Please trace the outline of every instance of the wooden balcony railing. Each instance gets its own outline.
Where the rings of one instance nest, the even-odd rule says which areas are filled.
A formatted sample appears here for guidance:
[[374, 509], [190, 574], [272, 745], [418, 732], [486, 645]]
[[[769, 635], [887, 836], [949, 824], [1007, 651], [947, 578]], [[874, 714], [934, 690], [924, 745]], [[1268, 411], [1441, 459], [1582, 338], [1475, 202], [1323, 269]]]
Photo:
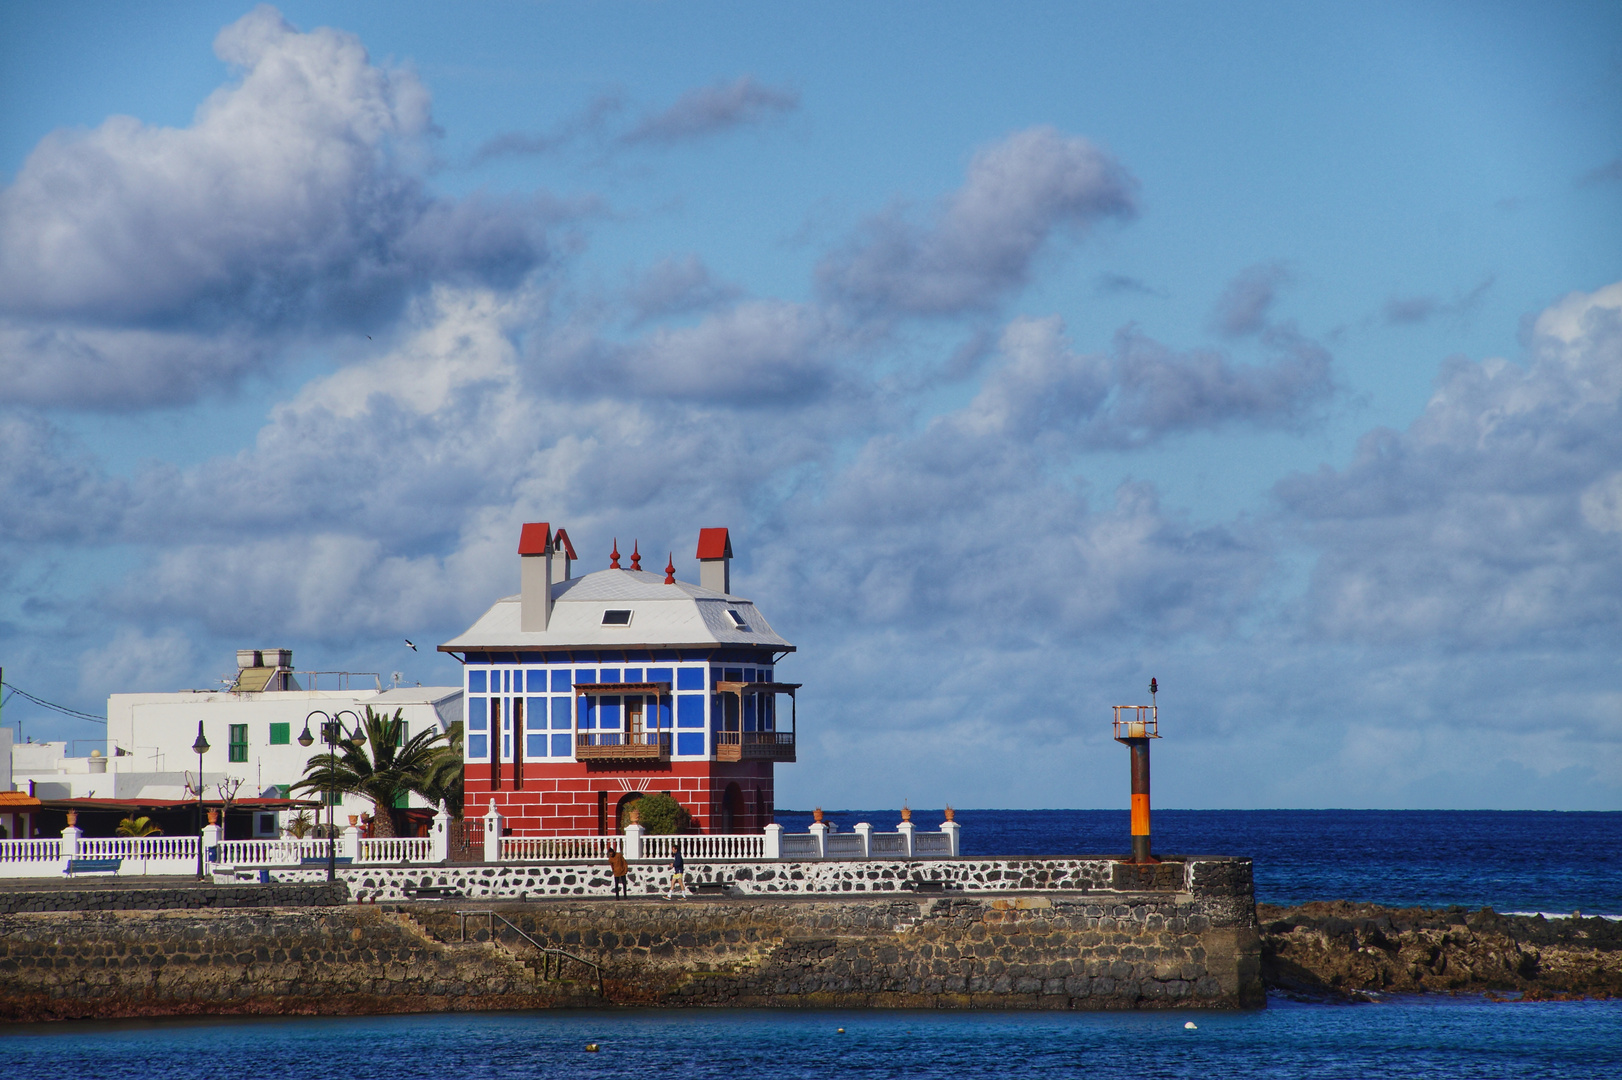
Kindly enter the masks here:
[[671, 733], [667, 731], [634, 732], [608, 731], [577, 731], [575, 755], [577, 760], [647, 761], [668, 761], [671, 751]]
[[794, 731], [722, 731], [715, 734], [716, 759], [720, 761], [740, 761], [759, 760], [792, 762], [796, 760]]

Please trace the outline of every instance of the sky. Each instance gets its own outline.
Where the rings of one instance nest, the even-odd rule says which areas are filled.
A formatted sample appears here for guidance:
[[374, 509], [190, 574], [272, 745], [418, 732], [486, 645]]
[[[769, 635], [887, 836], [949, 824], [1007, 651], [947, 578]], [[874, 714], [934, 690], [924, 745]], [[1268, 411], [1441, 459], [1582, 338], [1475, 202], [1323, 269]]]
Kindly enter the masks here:
[[[399, 672], [408, 683], [460, 684], [457, 662], [433, 650], [517, 588], [520, 523], [564, 525], [587, 571], [605, 568], [614, 542], [695, 581], [698, 528], [731, 528], [734, 582], [798, 648], [777, 673], [799, 683], [799, 763], [777, 769], [780, 806], [1114, 807], [1127, 803], [1127, 751], [1110, 740], [1110, 709], [1161, 687], [1154, 798], [1157, 806], [1622, 809], [1622, 14], [1616, 4], [1047, 4], [105, 3], [0, 6], [0, 660], [7, 684], [92, 715], [111, 693], [219, 687], [240, 648], [291, 647], [299, 669]], [[93, 739], [102, 729], [11, 696], [2, 720], [31, 739]]]

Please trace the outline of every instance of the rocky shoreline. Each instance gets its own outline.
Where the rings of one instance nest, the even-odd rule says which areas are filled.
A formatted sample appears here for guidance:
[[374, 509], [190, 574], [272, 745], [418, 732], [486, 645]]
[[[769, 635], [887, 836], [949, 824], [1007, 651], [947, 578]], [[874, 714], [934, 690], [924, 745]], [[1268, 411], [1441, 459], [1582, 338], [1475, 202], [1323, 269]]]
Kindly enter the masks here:
[[1263, 982], [1271, 989], [1307, 1000], [1367, 1001], [1388, 993], [1455, 993], [1514, 994], [1522, 1001], [1622, 997], [1622, 922], [1598, 918], [1557, 918], [1503, 915], [1490, 910], [1389, 908], [1371, 904], [1336, 901], [1285, 907], [1257, 904]]

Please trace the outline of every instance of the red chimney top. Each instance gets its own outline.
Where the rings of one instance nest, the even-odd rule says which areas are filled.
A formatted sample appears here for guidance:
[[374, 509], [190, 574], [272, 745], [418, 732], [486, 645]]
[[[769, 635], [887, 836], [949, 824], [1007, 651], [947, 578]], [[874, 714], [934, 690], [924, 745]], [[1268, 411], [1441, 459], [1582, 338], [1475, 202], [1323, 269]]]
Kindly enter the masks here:
[[728, 528], [723, 527], [701, 528], [696, 557], [701, 560], [731, 558], [733, 554], [730, 544]]
[[549, 523], [540, 522], [522, 524], [518, 553], [522, 555], [538, 555], [545, 554], [551, 538]]

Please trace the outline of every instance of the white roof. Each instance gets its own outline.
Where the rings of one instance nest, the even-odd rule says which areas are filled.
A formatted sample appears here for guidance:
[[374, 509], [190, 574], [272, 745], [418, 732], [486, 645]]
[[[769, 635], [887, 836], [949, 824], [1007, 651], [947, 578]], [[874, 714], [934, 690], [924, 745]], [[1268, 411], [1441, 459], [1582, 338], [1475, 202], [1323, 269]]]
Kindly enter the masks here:
[[[521, 631], [521, 598], [516, 595], [499, 600], [463, 634], [439, 647], [444, 651], [521, 650], [614, 647], [721, 645], [756, 645], [791, 650], [795, 647], [774, 632], [752, 601], [683, 582], [666, 585], [660, 573], [610, 569], [552, 585], [553, 609], [547, 631]], [[628, 625], [603, 625], [605, 610], [631, 610]], [[745, 626], [737, 626], [728, 611], [737, 612]]]

